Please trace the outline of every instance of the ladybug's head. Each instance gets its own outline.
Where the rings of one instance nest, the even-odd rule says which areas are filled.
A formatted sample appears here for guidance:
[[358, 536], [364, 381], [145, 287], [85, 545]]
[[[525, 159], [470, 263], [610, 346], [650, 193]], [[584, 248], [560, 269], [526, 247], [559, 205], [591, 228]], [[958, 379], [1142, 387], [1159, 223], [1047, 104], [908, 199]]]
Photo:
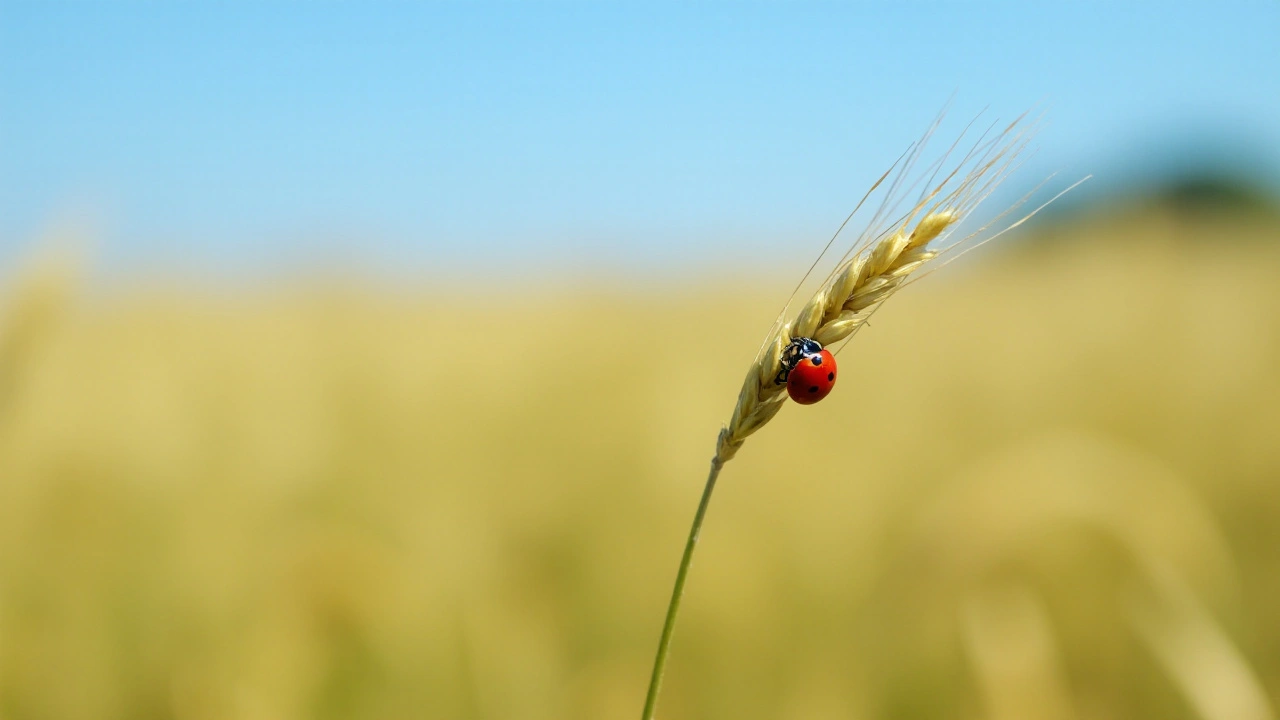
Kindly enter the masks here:
[[780, 361], [781, 366], [779, 375], [775, 380], [776, 384], [782, 385], [787, 383], [788, 376], [801, 360], [807, 357], [818, 354], [823, 350], [822, 345], [813, 339], [802, 337], [792, 339], [782, 351]]
[[809, 338], [800, 337], [798, 338], [793, 338], [789, 344], [787, 349], [795, 348], [800, 357], [804, 357], [810, 355], [820, 352], [823, 348], [821, 344], [814, 340]]

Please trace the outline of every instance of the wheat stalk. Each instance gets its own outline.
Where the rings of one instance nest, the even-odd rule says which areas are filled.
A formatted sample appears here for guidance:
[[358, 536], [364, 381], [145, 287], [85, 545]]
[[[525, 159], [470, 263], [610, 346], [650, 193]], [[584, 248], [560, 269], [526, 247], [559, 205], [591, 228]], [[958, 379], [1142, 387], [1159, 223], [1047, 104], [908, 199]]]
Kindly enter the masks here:
[[[872, 187], [837, 230], [809, 272], [813, 270], [863, 204], [894, 172], [881, 204], [861, 235], [791, 322], [783, 322], [785, 307], [762, 345], [748, 371], [730, 419], [719, 433], [710, 472], [687, 540], [663, 628], [646, 698], [643, 720], [652, 720], [686, 578], [715, 483], [724, 464], [734, 457], [747, 438], [771, 420], [787, 401], [786, 389], [777, 382], [783, 351], [793, 338], [811, 338], [826, 347], [848, 339], [862, 327], [885, 300], [921, 274], [922, 269], [955, 248], [964, 247], [963, 253], [1012, 229], [1033, 216], [1042, 206], [1001, 230], [970, 244], [966, 241], [983, 234], [1024, 202], [1026, 197], [981, 228], [955, 242], [947, 243], [948, 235], [1014, 170], [1035, 126], [1020, 129], [1021, 117], [990, 138], [992, 126], [957, 163], [947, 165], [967, 131], [914, 181], [910, 180], [926, 145], [942, 119], [941, 115], [921, 140], [915, 144]], [[924, 187], [908, 210], [889, 222], [917, 185]]]

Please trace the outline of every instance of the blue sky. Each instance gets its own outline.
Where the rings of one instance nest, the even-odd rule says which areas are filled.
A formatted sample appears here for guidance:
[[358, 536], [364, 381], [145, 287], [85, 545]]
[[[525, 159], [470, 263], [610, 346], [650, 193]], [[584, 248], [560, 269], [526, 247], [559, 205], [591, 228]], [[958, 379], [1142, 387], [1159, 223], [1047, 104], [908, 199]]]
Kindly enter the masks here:
[[337, 263], [434, 273], [600, 266], [647, 271], [668, 264], [699, 265], [728, 255], [752, 264], [819, 245], [865, 188], [916, 137], [951, 96], [957, 126], [987, 105], [991, 117], [1011, 117], [1038, 103], [1049, 111], [1038, 154], [1023, 172], [1027, 183], [1057, 169], [1068, 176], [1121, 174], [1134, 165], [1172, 163], [1200, 138], [1225, 137], [1263, 166], [1280, 162], [1280, 1], [1245, 3], [793, 3], [222, 3], [174, 2], [5, 3], [0, 8], [0, 260], [16, 259], [47, 229], [77, 223], [94, 229], [99, 266], [128, 273], [169, 267], [236, 273]]

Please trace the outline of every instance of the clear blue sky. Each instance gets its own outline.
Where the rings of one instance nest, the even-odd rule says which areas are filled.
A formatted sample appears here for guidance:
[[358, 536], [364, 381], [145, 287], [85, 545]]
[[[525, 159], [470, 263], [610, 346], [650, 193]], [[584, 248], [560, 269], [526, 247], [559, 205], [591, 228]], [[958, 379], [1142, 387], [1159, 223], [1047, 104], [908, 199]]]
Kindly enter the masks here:
[[1244, 140], [1268, 163], [1280, 154], [1280, 1], [1249, 3], [861, 3], [524, 3], [55, 2], [0, 5], [0, 260], [16, 259], [43, 230], [69, 220], [88, 221], [99, 234], [98, 263], [115, 271], [174, 266], [242, 272], [336, 261], [428, 272], [586, 266], [640, 267], [705, 262], [726, 251], [759, 261], [799, 243], [805, 254], [834, 226], [867, 184], [913, 140], [954, 92], [953, 117], [965, 119], [989, 104], [994, 116], [1010, 117], [1039, 102], [1050, 111], [1030, 173], [1112, 174], [1191, 129]]

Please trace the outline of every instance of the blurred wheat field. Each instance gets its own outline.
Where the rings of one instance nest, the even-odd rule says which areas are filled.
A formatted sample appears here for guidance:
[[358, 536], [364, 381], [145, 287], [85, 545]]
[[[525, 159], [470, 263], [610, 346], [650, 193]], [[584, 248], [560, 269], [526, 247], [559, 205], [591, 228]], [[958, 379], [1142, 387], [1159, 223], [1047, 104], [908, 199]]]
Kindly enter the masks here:
[[[34, 275], [10, 283], [0, 344], [0, 718], [611, 718], [637, 715], [671, 580], [716, 437], [779, 300], [730, 281], [682, 293], [551, 289], [508, 297], [484, 287], [468, 297], [309, 288], [269, 292], [121, 291], [90, 299]], [[842, 379], [831, 399], [810, 408], [789, 407], [725, 469], [691, 578], [659, 714], [667, 718], [1193, 718], [1245, 720], [1276, 717], [1280, 680], [1280, 231], [1263, 225], [1199, 225], [1157, 215], [1059, 229], [1057, 242], [981, 254], [899, 294], [840, 355]]]

